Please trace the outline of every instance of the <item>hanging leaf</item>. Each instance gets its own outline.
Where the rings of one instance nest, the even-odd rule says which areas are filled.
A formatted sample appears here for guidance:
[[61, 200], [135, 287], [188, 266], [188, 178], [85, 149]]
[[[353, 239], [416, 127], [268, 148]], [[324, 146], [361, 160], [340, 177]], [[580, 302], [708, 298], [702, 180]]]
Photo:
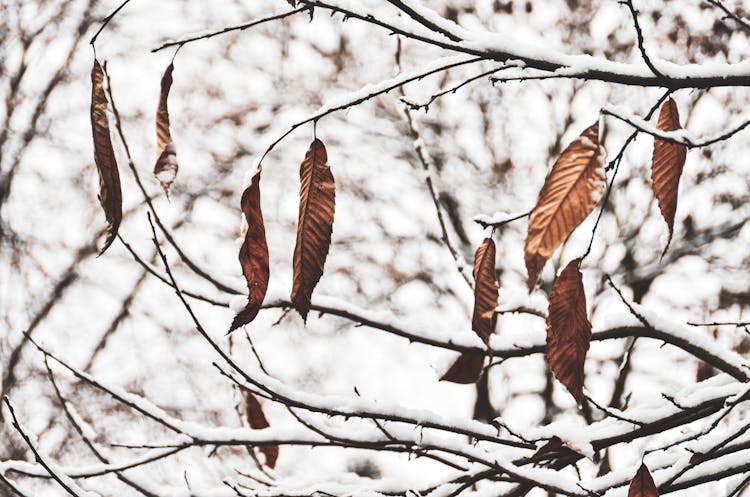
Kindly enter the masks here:
[[542, 455], [559, 451], [566, 448], [561, 439], [557, 436], [553, 436], [542, 446], [534, 453], [533, 457], [537, 458]]
[[107, 112], [108, 103], [103, 86], [104, 73], [99, 62], [95, 59], [91, 75], [92, 85], [91, 118], [95, 161], [100, 181], [99, 201], [105, 213], [107, 224], [107, 236], [99, 255], [103, 254], [112, 243], [116, 237], [122, 217], [122, 198], [119, 173], [111, 141]]
[[525, 258], [528, 275], [527, 284], [531, 292], [544, 265], [558, 247], [589, 214], [599, 200], [605, 181], [603, 166], [606, 152], [598, 140], [598, 123], [587, 129], [564, 150], [555, 163], [540, 192], [536, 205], [531, 212], [525, 249]]
[[[244, 390], [246, 418], [249, 424], [252, 429], [261, 429], [268, 428], [270, 425], [265, 416], [258, 400], [249, 390]], [[265, 463], [269, 468], [274, 468], [279, 454], [279, 446], [265, 445], [258, 447], [265, 457]]]
[[481, 353], [469, 352], [461, 354], [457, 359], [440, 379], [440, 381], [446, 381], [459, 384], [468, 384], [475, 383], [479, 378], [484, 367], [485, 355]]
[[[497, 305], [498, 293], [498, 288], [494, 273], [496, 253], [495, 244], [491, 238], [486, 238], [480, 247], [476, 250], [473, 274], [475, 281], [475, 287], [474, 294], [475, 298], [472, 324], [472, 328], [483, 341], [488, 345], [490, 336], [494, 330], [495, 320], [494, 310]], [[450, 381], [456, 383], [473, 383], [478, 380], [484, 365], [484, 355], [477, 353], [463, 353], [443, 376], [441, 380]]]
[[547, 321], [547, 334], [546, 359], [553, 374], [570, 392], [580, 405], [583, 397], [584, 364], [591, 338], [591, 325], [586, 316], [586, 300], [582, 278], [579, 268], [580, 259], [575, 259], [569, 263], [554, 282], [549, 300], [549, 309]]
[[496, 248], [493, 240], [487, 237], [476, 251], [474, 265], [473, 274], [475, 281], [474, 297], [475, 297], [472, 324], [472, 328], [485, 343], [489, 343], [490, 336], [494, 330], [495, 316], [494, 311], [497, 306], [498, 294], [498, 287], [495, 277], [495, 270]]
[[295, 6], [296, 8], [296, 0], [286, 0], [289, 5], [294, 8]]
[[717, 372], [710, 364], [704, 361], [699, 361], [698, 366], [696, 373], [696, 382], [701, 382], [706, 380], [712, 377], [716, 376]]
[[[669, 236], [663, 254], [667, 251], [672, 238], [674, 221], [677, 205], [677, 199], [679, 182], [686, 159], [687, 149], [685, 145], [673, 143], [655, 138], [652, 160], [651, 176], [653, 190], [663, 217], [668, 226]], [[657, 129], [664, 131], [672, 131], [681, 129], [678, 109], [674, 99], [670, 98], [662, 105], [657, 124]]]
[[642, 464], [637, 472], [631, 481], [628, 493], [628, 497], [658, 497], [659, 494], [653, 479], [648, 469], [645, 464]]
[[252, 321], [257, 315], [265, 297], [269, 281], [269, 254], [266, 240], [263, 217], [261, 207], [260, 190], [261, 169], [259, 165], [257, 173], [252, 177], [251, 183], [244, 191], [241, 200], [241, 207], [246, 225], [244, 232], [244, 239], [239, 252], [239, 259], [248, 289], [248, 301], [245, 307], [234, 317], [229, 330], [230, 332]]
[[154, 169], [154, 175], [159, 181], [167, 196], [168, 196], [170, 186], [176, 177], [178, 170], [178, 165], [176, 157], [176, 149], [174, 143], [171, 138], [170, 127], [170, 120], [168, 106], [168, 96], [173, 81], [172, 74], [174, 66], [171, 62], [165, 71], [161, 81], [161, 87], [160, 98], [156, 116], [157, 149], [158, 157]]
[[291, 300], [295, 308], [305, 320], [309, 311], [312, 292], [323, 273], [323, 269], [330, 245], [335, 207], [335, 185], [333, 176], [327, 162], [327, 151], [322, 141], [314, 139], [300, 167], [300, 177], [301, 181], [299, 218], [296, 243], [293, 262], [293, 285]]

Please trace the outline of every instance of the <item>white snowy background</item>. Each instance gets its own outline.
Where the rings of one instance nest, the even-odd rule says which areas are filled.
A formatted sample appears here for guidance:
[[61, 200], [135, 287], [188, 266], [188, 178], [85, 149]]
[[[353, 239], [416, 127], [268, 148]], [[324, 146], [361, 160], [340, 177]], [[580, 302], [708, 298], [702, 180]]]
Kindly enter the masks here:
[[[88, 16], [87, 1], [6, 1], [0, 12], [4, 143], [0, 144], [0, 367], [5, 378], [11, 354], [33, 323], [33, 336], [62, 359], [98, 378], [145, 397], [175, 417], [209, 426], [242, 426], [237, 390], [212, 365], [218, 356], [199, 335], [171, 288], [145, 273], [118, 240], [102, 257], [96, 257], [104, 217], [99, 206], [89, 118], [91, 49], [87, 40], [119, 2], [95, 2]], [[150, 51], [166, 41], [287, 11], [286, 1], [131, 1], [98, 37], [96, 53], [106, 63], [134, 162], [161, 218], [188, 256], [218, 281], [244, 294], [245, 287], [237, 257], [240, 220], [239, 202], [245, 173], [274, 139], [328, 101], [397, 75], [397, 38], [373, 26], [318, 10], [311, 22], [306, 14], [183, 46], [176, 58], [169, 110], [180, 169], [168, 202], [151, 173], [156, 156], [154, 120], [161, 74], [175, 51]], [[594, 332], [635, 321], [602, 276], [609, 273], [627, 297], [681, 329], [745, 356], [750, 349], [746, 329], [731, 327], [686, 327], [687, 322], [742, 320], [750, 289], [748, 207], [748, 131], [728, 141], [689, 153], [680, 186], [674, 240], [660, 261], [668, 230], [652, 197], [649, 171], [652, 139], [641, 135], [627, 150], [590, 254], [582, 268]], [[472, 295], [445, 245], [397, 90], [322, 119], [316, 133], [325, 142], [338, 193], [333, 238], [324, 274], [313, 296], [342, 308], [364, 309], [413, 333], [471, 342]], [[483, 77], [415, 113], [449, 225], [449, 235], [470, 265], [474, 250], [489, 233], [473, 222], [474, 216], [499, 214], [499, 219], [530, 210], [556, 155], [609, 105], [642, 117], [664, 91], [568, 80], [491, 83]], [[297, 314], [268, 308], [247, 328], [270, 375], [304, 392], [364, 398], [410, 410], [426, 409], [448, 418], [472, 418], [477, 388], [437, 382], [456, 354], [312, 311], [305, 325]], [[629, 10], [614, 0], [477, 1], [433, 0], [422, 2], [468, 29], [482, 28], [542, 49], [591, 54], [615, 61], [641, 63]], [[750, 56], [748, 33], [701, 0], [635, 2], [651, 54], [674, 63], [740, 62]], [[352, 450], [282, 446], [276, 474], [291, 488], [336, 492], [337, 485], [383, 479], [380, 488], [420, 488], [447, 476], [444, 466], [417, 457]], [[556, 434], [575, 443], [588, 424], [567, 391], [556, 380], [546, 405], [547, 367], [541, 354], [507, 360], [491, 369], [489, 394], [495, 417], [532, 438]], [[314, 134], [307, 124], [284, 139], [263, 161], [262, 201], [271, 259], [271, 282], [267, 301], [289, 297], [298, 208], [299, 165]], [[29, 344], [23, 349], [8, 396], [42, 451], [64, 468], [84, 468], [97, 462], [66, 421], [47, 378], [42, 355]], [[245, 451], [202, 446], [133, 471], [164, 495], [219, 495], [228, 491], [220, 482], [254, 466]], [[112, 460], [129, 460], [140, 452], [107, 445], [164, 442], [169, 433], [56, 367], [63, 390]], [[586, 251], [596, 211], [545, 266], [541, 286], [527, 296], [523, 252], [526, 218], [495, 231], [500, 308], [531, 307], [546, 311], [546, 293], [559, 267]], [[636, 342], [624, 393], [631, 407], [665, 405], [661, 395], [707, 390], [696, 382], [697, 360], [677, 348], [644, 337]], [[251, 369], [257, 365], [241, 330], [225, 338], [237, 299], [193, 274], [169, 244], [162, 243], [180, 286], [227, 305], [189, 301], [209, 333]], [[696, 136], [712, 136], [746, 119], [748, 90], [741, 87], [675, 92], [683, 124]], [[153, 246], [144, 203], [112, 126], [124, 197], [121, 236], [162, 274]], [[593, 342], [586, 361], [586, 389], [596, 401], [608, 405], [627, 342], [623, 339]], [[524, 314], [507, 314], [499, 318], [495, 338], [502, 344], [544, 343], [544, 319]], [[450, 70], [403, 87], [407, 99], [417, 102], [494, 66], [487, 62]], [[645, 452], [679, 436], [676, 430], [617, 446], [608, 456], [614, 473], [632, 476]], [[52, 74], [65, 60], [83, 16], [90, 22], [58, 84], [46, 100], [29, 142], [25, 133]], [[448, 54], [402, 38], [401, 71], [417, 70]], [[103, 495], [137, 495], [112, 475], [78, 480], [79, 485]], [[31, 460], [5, 414], [0, 459]], [[608, 118], [604, 142], [612, 157], [632, 129]], [[65, 495], [53, 482], [13, 476], [33, 496]], [[272, 427], [299, 427], [282, 406], [261, 401]], [[735, 478], [674, 495], [723, 495]], [[396, 12], [384, 2], [367, 0], [357, 7], [387, 17]], [[597, 477], [598, 464], [586, 459], [578, 464], [585, 481]], [[44, 26], [25, 52], [19, 36]], [[28, 66], [13, 97], [13, 76], [21, 63]], [[64, 5], [61, 21], [43, 24]], [[698, 430], [709, 422], [701, 419], [684, 430]], [[66, 278], [74, 278], [56, 295], [53, 289]], [[742, 405], [728, 419], [745, 417]], [[725, 374], [711, 384], [731, 383]], [[659, 466], [658, 454], [644, 461]], [[561, 473], [576, 479], [571, 466]], [[737, 10], [743, 2], [725, 2]]]

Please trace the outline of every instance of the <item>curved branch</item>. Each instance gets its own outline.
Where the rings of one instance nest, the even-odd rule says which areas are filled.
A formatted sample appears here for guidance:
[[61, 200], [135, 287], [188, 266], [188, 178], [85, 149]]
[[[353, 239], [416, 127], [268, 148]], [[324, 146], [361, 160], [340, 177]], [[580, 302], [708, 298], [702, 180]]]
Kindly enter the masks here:
[[[509, 344], [505, 346], [491, 345], [488, 349], [478, 345], [473, 346], [466, 343], [457, 343], [450, 339], [446, 340], [433, 336], [424, 331], [420, 332], [407, 331], [387, 320], [379, 319], [367, 311], [350, 306], [344, 307], [322, 303], [319, 297], [311, 306], [311, 310], [344, 318], [370, 328], [377, 329], [406, 339], [413, 342], [463, 353], [491, 353], [493, 357], [504, 359], [544, 353], [545, 349], [544, 343], [520, 346]], [[696, 337], [677, 333], [673, 330], [659, 329], [652, 324], [648, 326], [619, 326], [597, 332], [592, 335], [592, 341], [599, 341], [632, 337], [652, 338], [663, 341], [681, 349], [695, 357], [704, 361], [716, 368], [743, 382], [750, 380], [750, 374], [738, 356], [716, 350]], [[292, 305], [290, 301], [280, 299], [264, 304], [263, 308], [288, 308]]]
[[665, 77], [654, 65], [647, 52], [645, 46], [644, 37], [638, 19], [638, 13], [633, 4], [632, 0], [625, 0], [624, 2], [630, 11], [637, 37], [637, 44], [642, 57], [645, 63], [654, 75], [661, 78]]
[[290, 128], [272, 142], [266, 149], [257, 162], [260, 162], [285, 138], [299, 127], [312, 122], [316, 122], [320, 119], [335, 112], [355, 106], [380, 95], [385, 94], [408, 83], [422, 79], [428, 76], [460, 66], [481, 61], [482, 57], [475, 57], [467, 58], [463, 56], [455, 56], [441, 59], [420, 71], [403, 73], [391, 79], [375, 84], [370, 84], [342, 98], [338, 98], [324, 105], [310, 116], [293, 124]]
[[605, 107], [600, 111], [604, 115], [611, 116], [630, 125], [638, 131], [643, 132], [661, 140], [686, 146], [688, 148], [700, 148], [712, 145], [727, 140], [739, 132], [750, 126], [750, 120], [747, 120], [739, 125], [714, 137], [697, 140], [691, 137], [687, 130], [671, 131], [663, 131], [656, 128], [646, 121], [642, 119], [632, 116], [624, 116], [620, 114], [614, 109]]
[[238, 25], [227, 27], [217, 31], [191, 37], [176, 41], [167, 42], [158, 47], [151, 50], [151, 54], [170, 47], [176, 46], [180, 48], [186, 44], [200, 40], [207, 39], [235, 31], [239, 31], [272, 21], [283, 19], [305, 11], [311, 11], [311, 7], [305, 6], [282, 14], [275, 15]]

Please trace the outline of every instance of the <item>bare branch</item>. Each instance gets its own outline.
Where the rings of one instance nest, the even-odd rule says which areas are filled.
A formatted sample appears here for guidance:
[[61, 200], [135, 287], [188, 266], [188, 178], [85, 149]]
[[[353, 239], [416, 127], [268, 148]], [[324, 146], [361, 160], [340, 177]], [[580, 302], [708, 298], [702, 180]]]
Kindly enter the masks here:
[[628, 8], [631, 14], [637, 37], [637, 44], [644, 61], [654, 75], [660, 78], [665, 78], [665, 76], [656, 68], [648, 55], [645, 46], [643, 34], [638, 19], [638, 12], [635, 8], [632, 0], [625, 0], [620, 2], [625, 4]]
[[718, 8], [724, 12], [728, 18], [733, 20], [741, 27], [746, 30], [750, 31], [750, 23], [746, 20], [730, 10], [719, 0], [705, 0], [710, 4]]
[[90, 492], [86, 492], [81, 489], [66, 475], [60, 473], [54, 468], [52, 463], [38, 451], [36, 444], [31, 437], [21, 425], [16, 416], [14, 408], [7, 396], [4, 396], [3, 399], [11, 415], [13, 426], [20, 435], [34, 455], [35, 459], [66, 492], [73, 497], [87, 497], [91, 495], [97, 495]]
[[633, 116], [629, 117], [622, 115], [616, 110], [612, 108], [603, 108], [600, 112], [604, 115], [608, 115], [628, 124], [637, 130], [653, 136], [658, 139], [672, 143], [683, 145], [690, 149], [706, 147], [727, 140], [739, 132], [750, 126], [750, 120], [747, 120], [739, 125], [714, 137], [697, 140], [691, 136], [687, 130], [673, 131], [663, 131], [656, 128], [645, 121]]
[[284, 13], [237, 25], [224, 28], [220, 30], [175, 41], [167, 42], [150, 51], [154, 53], [167, 48], [176, 46], [180, 48], [187, 44], [191, 43], [195, 41], [207, 39], [225, 34], [231, 32], [238, 31], [242, 31], [258, 25], [273, 21], [280, 20], [294, 15], [299, 13], [311, 11], [312, 7], [305, 6], [300, 8]]
[[93, 46], [95, 44], [96, 40], [101, 33], [110, 21], [131, 1], [129, 0], [124, 0], [114, 11], [105, 18], [99, 28], [92, 37], [88, 43]]

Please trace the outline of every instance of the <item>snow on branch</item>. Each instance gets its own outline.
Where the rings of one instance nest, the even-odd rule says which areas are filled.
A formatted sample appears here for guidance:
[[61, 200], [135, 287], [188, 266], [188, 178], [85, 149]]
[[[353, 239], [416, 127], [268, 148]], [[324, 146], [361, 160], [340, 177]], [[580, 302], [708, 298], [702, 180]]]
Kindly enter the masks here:
[[747, 120], [740, 124], [732, 128], [713, 137], [700, 139], [695, 137], [688, 130], [684, 129], [673, 131], [666, 131], [660, 130], [646, 120], [637, 116], [629, 115], [627, 111], [617, 106], [610, 106], [602, 109], [601, 113], [615, 118], [630, 125], [637, 130], [648, 134], [665, 141], [678, 144], [684, 145], [689, 148], [700, 148], [709, 146], [729, 139], [739, 132], [750, 126], [750, 120]]

